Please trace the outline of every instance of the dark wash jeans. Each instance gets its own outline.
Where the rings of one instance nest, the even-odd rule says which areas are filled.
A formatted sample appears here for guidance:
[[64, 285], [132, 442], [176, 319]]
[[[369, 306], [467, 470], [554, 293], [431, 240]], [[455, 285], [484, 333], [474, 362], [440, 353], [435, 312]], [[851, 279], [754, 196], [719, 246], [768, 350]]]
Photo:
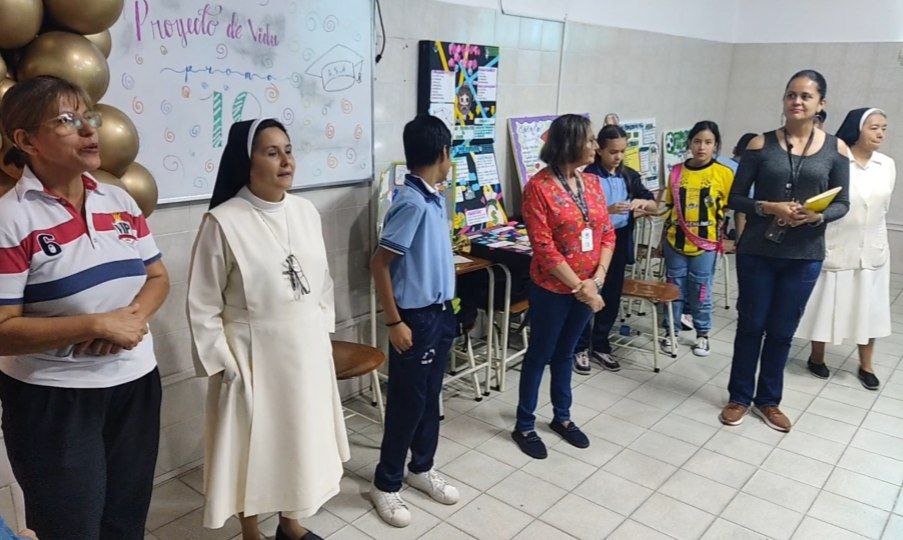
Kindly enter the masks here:
[[[781, 403], [784, 371], [792, 339], [821, 270], [822, 261], [785, 259], [739, 253], [736, 258], [739, 289], [738, 309], [739, 313], [729, 385], [730, 401], [743, 405], [776, 406]], [[759, 370], [758, 385], [756, 381], [757, 366]]]
[[535, 415], [539, 389], [545, 366], [550, 365], [551, 381], [551, 398], [554, 414], [554, 421], [562, 423], [570, 419], [570, 407], [572, 400], [571, 378], [574, 349], [578, 338], [586, 327], [592, 314], [591, 308], [577, 300], [573, 294], [557, 294], [532, 283], [529, 294], [530, 315], [531, 321], [528, 349], [522, 364], [519, 388], [516, 429], [522, 432], [534, 431]]

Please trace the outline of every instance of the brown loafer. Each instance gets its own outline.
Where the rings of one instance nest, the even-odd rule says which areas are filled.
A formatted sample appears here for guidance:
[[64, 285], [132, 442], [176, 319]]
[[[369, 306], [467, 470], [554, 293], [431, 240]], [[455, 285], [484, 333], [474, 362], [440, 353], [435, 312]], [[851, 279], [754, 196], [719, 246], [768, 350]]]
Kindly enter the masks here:
[[792, 426], [791, 421], [775, 406], [771, 406], [761, 407], [757, 406], [753, 408], [754, 413], [762, 419], [766, 425], [775, 430], [782, 432], [789, 432]]
[[723, 424], [731, 426], [739, 425], [742, 421], [748, 410], [748, 407], [734, 402], [729, 402], [722, 410], [719, 415], [719, 419]]

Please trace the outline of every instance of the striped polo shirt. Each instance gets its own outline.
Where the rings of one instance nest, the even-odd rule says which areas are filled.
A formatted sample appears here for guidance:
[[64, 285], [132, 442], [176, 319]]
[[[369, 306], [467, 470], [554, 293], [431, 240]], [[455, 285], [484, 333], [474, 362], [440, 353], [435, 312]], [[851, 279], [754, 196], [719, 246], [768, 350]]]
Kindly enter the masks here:
[[[64, 199], [47, 190], [29, 169], [25, 168], [23, 175], [15, 187], [0, 197], [0, 305], [21, 305], [25, 317], [59, 317], [108, 312], [130, 305], [146, 281], [146, 266], [160, 259], [161, 255], [136, 202], [120, 187], [99, 183], [86, 173], [82, 177], [85, 186], [84, 217]], [[0, 357], [0, 370], [9, 376], [28, 383], [55, 387], [92, 388], [110, 387], [137, 379], [151, 371], [156, 365], [151, 337], [148, 333], [136, 348], [108, 356], [72, 355], [72, 347], [25, 355]]]

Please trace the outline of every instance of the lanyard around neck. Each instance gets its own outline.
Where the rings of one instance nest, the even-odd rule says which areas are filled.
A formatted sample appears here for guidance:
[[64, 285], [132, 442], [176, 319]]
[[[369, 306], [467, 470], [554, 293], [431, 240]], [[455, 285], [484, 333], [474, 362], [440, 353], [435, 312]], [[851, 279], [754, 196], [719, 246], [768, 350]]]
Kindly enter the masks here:
[[587, 225], [590, 223], [588, 206], [585, 197], [582, 179], [578, 176], [576, 183], [577, 187], [576, 193], [571, 189], [566, 179], [556, 167], [553, 170], [557, 179], [564, 189], [570, 196], [580, 211], [584, 221]]
[[792, 153], [792, 145], [790, 144], [786, 128], [782, 128], [785, 140], [786, 151], [790, 168], [790, 176], [785, 186], [785, 194], [788, 199], [793, 199], [793, 191], [797, 183], [803, 162], [814, 139], [815, 128], [813, 127], [810, 133], [807, 141], [800, 156], [799, 161], [794, 165]]

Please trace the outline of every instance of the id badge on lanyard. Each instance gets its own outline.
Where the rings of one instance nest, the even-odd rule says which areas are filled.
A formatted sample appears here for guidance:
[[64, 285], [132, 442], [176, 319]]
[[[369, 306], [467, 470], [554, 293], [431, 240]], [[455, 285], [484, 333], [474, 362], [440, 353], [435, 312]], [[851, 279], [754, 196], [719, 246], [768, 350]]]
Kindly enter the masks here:
[[581, 231], [581, 248], [583, 252], [589, 252], [593, 250], [593, 230], [588, 226]]

